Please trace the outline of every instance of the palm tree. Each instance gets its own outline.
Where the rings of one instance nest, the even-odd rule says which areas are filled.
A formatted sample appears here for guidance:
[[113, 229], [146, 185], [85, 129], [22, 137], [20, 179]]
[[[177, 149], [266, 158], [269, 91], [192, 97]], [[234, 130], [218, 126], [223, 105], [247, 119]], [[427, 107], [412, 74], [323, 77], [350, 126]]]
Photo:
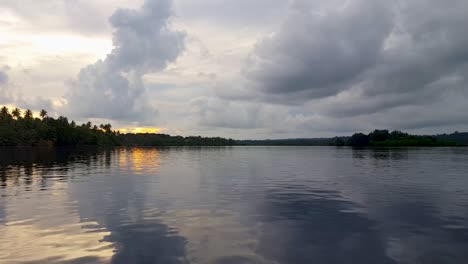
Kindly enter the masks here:
[[9, 109], [5, 106], [3, 106], [0, 111], [0, 120], [6, 120], [10, 118], [11, 117], [9, 111]]
[[111, 124], [108, 124], [104, 125], [104, 127], [105, 131], [109, 133], [110, 131], [111, 133], [111, 128], [112, 128]]
[[108, 133], [111, 132], [111, 128], [112, 128], [111, 124], [101, 124], [100, 127], [101, 129]]
[[18, 120], [20, 117], [21, 119], [21, 110], [19, 108], [15, 108], [12, 112], [13, 117], [14, 117]]
[[24, 118], [29, 120], [33, 119], [33, 115], [31, 110], [29, 109], [28, 109], [25, 111]]
[[46, 118], [48, 113], [47, 112], [46, 110], [42, 109], [40, 112], [40, 116], [43, 120], [44, 119]]

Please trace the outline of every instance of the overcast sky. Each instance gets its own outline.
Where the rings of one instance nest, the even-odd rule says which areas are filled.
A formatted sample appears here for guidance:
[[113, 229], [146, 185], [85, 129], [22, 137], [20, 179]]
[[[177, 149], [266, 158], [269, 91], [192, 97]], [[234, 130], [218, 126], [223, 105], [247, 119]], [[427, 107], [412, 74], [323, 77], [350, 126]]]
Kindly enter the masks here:
[[356, 132], [368, 132], [376, 128], [397, 129], [415, 133], [438, 133], [468, 130], [468, 0], [326, 0], [94, 0], [1, 0], [0, 5], [0, 104], [36, 110], [46, 109], [54, 116], [65, 115], [80, 122], [91, 120], [96, 123], [109, 122], [116, 128], [149, 128], [171, 134], [217, 136], [240, 138], [279, 138], [347, 135]]

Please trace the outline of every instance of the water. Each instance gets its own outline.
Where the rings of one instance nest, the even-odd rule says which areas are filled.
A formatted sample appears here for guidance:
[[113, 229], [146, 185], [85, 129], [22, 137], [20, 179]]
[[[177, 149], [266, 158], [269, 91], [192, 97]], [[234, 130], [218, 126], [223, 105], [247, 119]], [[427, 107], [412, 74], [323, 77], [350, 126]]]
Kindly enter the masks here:
[[107, 263], [204, 263], [223, 264], [278, 263], [468, 263], [468, 148], [422, 148], [360, 149], [325, 147], [230, 147], [225, 148], [125, 148], [109, 150], [85, 149], [0, 149], [0, 263], [50, 263], [54, 264]]

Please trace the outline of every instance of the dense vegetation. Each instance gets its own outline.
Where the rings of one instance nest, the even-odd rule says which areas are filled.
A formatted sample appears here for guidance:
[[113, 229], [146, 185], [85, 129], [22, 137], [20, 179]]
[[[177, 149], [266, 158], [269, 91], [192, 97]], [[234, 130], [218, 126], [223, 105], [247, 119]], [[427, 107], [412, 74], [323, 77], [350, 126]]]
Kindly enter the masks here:
[[389, 132], [388, 130], [376, 130], [368, 134], [357, 133], [349, 137], [319, 138], [310, 138], [268, 140], [244, 140], [235, 142], [239, 145], [255, 145], [278, 146], [354, 146], [358, 147], [371, 146], [450, 146], [468, 145], [468, 133], [456, 133], [449, 135], [426, 136], [412, 135], [398, 131]]
[[457, 131], [451, 134], [443, 134], [435, 135], [436, 138], [442, 140], [455, 142], [459, 144], [466, 145], [468, 145], [468, 132], [459, 132]]
[[336, 137], [334, 138], [308, 138], [286, 139], [262, 140], [240, 140], [236, 141], [236, 145], [255, 146], [345, 146], [346, 142], [349, 137]]
[[113, 146], [119, 145], [138, 146], [219, 146], [234, 145], [234, 140], [221, 138], [187, 137], [165, 135], [163, 134], [122, 134], [112, 130], [111, 124], [103, 124], [98, 127], [90, 122], [78, 126], [74, 121], [70, 121], [65, 117], [60, 117], [56, 119], [47, 116], [47, 111], [43, 110], [39, 113], [41, 118], [34, 118], [31, 110], [26, 110], [23, 115], [20, 109], [16, 108], [11, 111], [6, 107], [2, 107], [0, 111], [0, 146], [59, 146], [82, 145], [90, 145]]
[[34, 118], [31, 110], [26, 110], [23, 116], [20, 109], [16, 108], [11, 111], [6, 107], [0, 108], [0, 146], [16, 146], [20, 145], [25, 146], [38, 145], [45, 146], [84, 145], [118, 145], [116, 134], [111, 129], [111, 124], [97, 126], [93, 125], [89, 122], [78, 126], [74, 121], [69, 122], [67, 118], [62, 116], [56, 119], [47, 116], [47, 111], [43, 110], [39, 113], [41, 118]]
[[147, 133], [143, 134], [119, 134], [118, 137], [119, 141], [122, 145], [129, 146], [225, 146], [234, 145], [235, 141], [232, 139], [227, 139], [218, 137], [210, 138], [197, 136], [197, 137], [191, 136], [193, 137], [172, 136], [164, 134], [154, 134]]
[[48, 116], [45, 110], [40, 111], [40, 118], [34, 118], [31, 110], [26, 110], [23, 115], [20, 109], [16, 108], [11, 111], [6, 107], [1, 107], [0, 112], [0, 146], [53, 146], [86, 145], [114, 146], [118, 145], [131, 146], [220, 146], [243, 145], [286, 146], [452, 146], [468, 144], [468, 133], [456, 133], [448, 135], [424, 136], [411, 135], [398, 131], [376, 130], [369, 134], [357, 133], [350, 137], [295, 139], [261, 140], [236, 140], [217, 137], [212, 138], [172, 136], [164, 134], [123, 134], [113, 131], [111, 124], [102, 124], [98, 127], [90, 122], [79, 125], [63, 116], [56, 119]]
[[456, 146], [461, 144], [448, 140], [444, 139], [440, 139], [434, 136], [427, 136], [411, 135], [398, 131], [389, 132], [388, 130], [376, 130], [371, 133], [367, 135], [360, 133], [356, 133], [347, 141], [347, 145], [354, 146]]

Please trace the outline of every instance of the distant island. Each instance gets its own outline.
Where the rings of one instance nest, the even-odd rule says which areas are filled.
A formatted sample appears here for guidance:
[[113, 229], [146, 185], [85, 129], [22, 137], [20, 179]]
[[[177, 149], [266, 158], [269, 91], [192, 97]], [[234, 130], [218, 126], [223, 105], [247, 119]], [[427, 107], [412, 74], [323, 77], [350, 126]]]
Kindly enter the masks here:
[[349, 137], [319, 138], [280, 139], [270, 140], [237, 140], [218, 137], [206, 137], [194, 136], [186, 137], [152, 133], [122, 133], [112, 130], [111, 124], [94, 125], [90, 122], [79, 125], [63, 116], [56, 118], [49, 117], [46, 110], [40, 110], [40, 118], [34, 118], [31, 110], [26, 110], [23, 115], [21, 110], [17, 108], [10, 110], [5, 106], [0, 109], [0, 146], [134, 146], [266, 146], [347, 146], [364, 147], [368, 146], [383, 147], [416, 146], [468, 146], [468, 133], [456, 133], [427, 136], [423, 135], [412, 135], [400, 131], [376, 130], [368, 134], [357, 133]]

